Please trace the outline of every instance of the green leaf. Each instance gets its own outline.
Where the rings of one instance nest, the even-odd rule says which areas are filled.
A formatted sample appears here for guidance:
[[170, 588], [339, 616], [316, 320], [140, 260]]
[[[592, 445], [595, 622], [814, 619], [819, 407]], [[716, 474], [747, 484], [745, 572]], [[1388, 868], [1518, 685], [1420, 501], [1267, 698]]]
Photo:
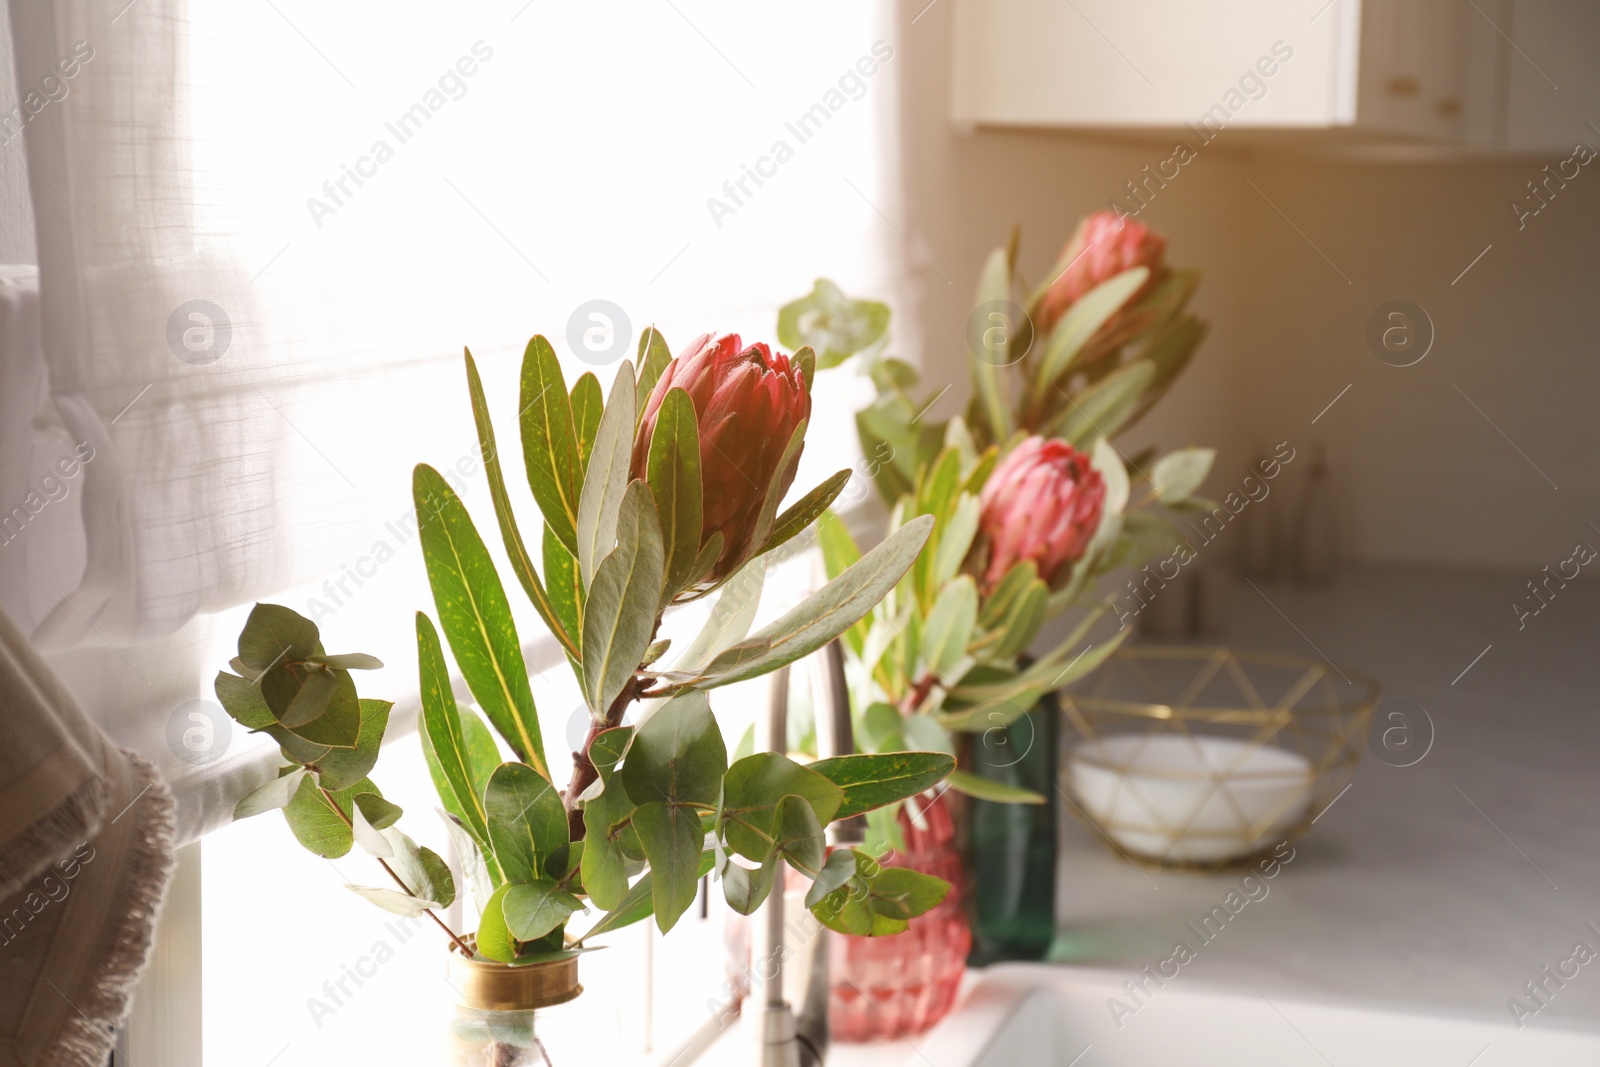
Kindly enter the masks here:
[[253, 608], [239, 636], [238, 645], [239, 659], [253, 672], [258, 674], [286, 662], [302, 662], [323, 652], [315, 623], [282, 605], [257, 603]]
[[508, 882], [530, 882], [545, 876], [544, 862], [556, 849], [568, 844], [568, 822], [560, 794], [548, 780], [524, 764], [509, 762], [500, 766], [491, 777], [484, 795], [489, 835], [495, 857]]
[[727, 761], [725, 744], [704, 693], [691, 689], [667, 701], [637, 728], [619, 778], [634, 804], [665, 802], [670, 804], [714, 806], [720, 797]]
[[1050, 588], [1041, 580], [1035, 579], [1016, 600], [1005, 622], [1004, 634], [994, 652], [999, 658], [1008, 660], [1023, 653], [1031, 645], [1049, 614]]
[[1134, 424], [1150, 410], [1189, 363], [1208, 329], [1206, 324], [1193, 316], [1183, 316], [1158, 332], [1138, 354], [1138, 362], [1152, 362], [1156, 367], [1155, 377], [1142, 396], [1137, 410], [1123, 421], [1124, 429]]
[[586, 372], [575, 382], [571, 391], [570, 400], [580, 470], [585, 470], [594, 445], [604, 405], [604, 393], [594, 372]]
[[522, 364], [519, 402], [521, 435], [528, 482], [544, 519], [568, 548], [576, 552], [578, 504], [583, 482], [583, 469], [579, 464], [573, 414], [561, 367], [552, 346], [543, 336], [534, 336], [526, 347]]
[[338, 858], [348, 853], [353, 845], [353, 836], [351, 828], [353, 799], [358, 793], [379, 793], [378, 788], [367, 778], [346, 789], [331, 793], [332, 801], [307, 776], [302, 779], [284, 811], [285, 818], [298, 841], [310, 851], [325, 858]]
[[308, 780], [303, 768], [282, 768], [279, 775], [256, 789], [239, 801], [233, 812], [233, 819], [237, 821], [270, 811], [283, 809], [288, 805], [298, 789]]
[[[361, 720], [356, 746], [352, 749], [333, 747], [323, 748], [323, 754], [313, 760], [320, 786], [332, 790], [345, 789], [367, 776], [376, 764], [386, 731], [392, 703], [384, 700], [361, 698], [359, 702]], [[288, 731], [268, 730], [287, 751], [293, 737]]]
[[820, 278], [815, 281], [811, 293], [782, 307], [779, 311], [777, 329], [779, 343], [792, 350], [811, 345], [819, 354], [818, 369], [826, 369], [840, 364], [854, 354], [882, 345], [886, 339], [891, 312], [887, 305], [875, 301], [850, 299], [831, 281]]
[[583, 909], [583, 902], [573, 894], [557, 887], [553, 881], [538, 880], [532, 882], [511, 884], [500, 900], [501, 911], [508, 931], [517, 940], [525, 942], [538, 939], [561, 927], [570, 915]]
[[570, 655], [577, 655], [575, 633], [565, 628], [539, 578], [518, 527], [507, 490], [481, 380], [471, 353], [467, 351], [465, 357], [469, 390], [485, 471], [498, 524], [512, 569], [545, 624]]
[[639, 371], [635, 395], [637, 418], [642, 418], [649, 396], [672, 358], [669, 347], [656, 327], [651, 326], [641, 333], [637, 353]]
[[597, 430], [593, 450], [583, 479], [576, 520], [577, 542], [575, 553], [584, 587], [590, 587], [595, 569], [615, 544], [618, 515], [629, 480], [629, 472], [636, 419], [633, 368], [629, 361], [624, 361], [615, 378]]
[[462, 727], [462, 718], [456, 703], [439, 639], [431, 621], [425, 613], [417, 612], [416, 617], [421, 706], [421, 733], [426, 752], [431, 753], [430, 768], [438, 766], [435, 783], [445, 808], [462, 820], [482, 848], [489, 845], [487, 818], [479, 791], [470, 770]]
[[1043, 795], [1021, 787], [981, 777], [970, 772], [958, 769], [952, 772], [948, 779], [950, 787], [964, 794], [983, 800], [1000, 803], [1043, 804], [1048, 800]]
[[[989, 353], [989, 358], [973, 358], [969, 360], [973, 373], [977, 406], [990, 438], [1002, 442], [1011, 435], [1014, 425], [1011, 412], [1004, 398], [1000, 375], [1000, 368], [1013, 360], [1004, 346]], [[1006, 249], [998, 248], [991, 253], [982, 270], [974, 303], [976, 309], [995, 302], [1008, 300], [1011, 289], [1010, 264]]]
[[907, 868], [884, 868], [871, 880], [869, 904], [876, 913], [897, 920], [908, 920], [925, 913], [943, 901], [950, 891], [949, 884], [933, 876]]
[[488, 959], [507, 964], [513, 963], [517, 956], [519, 947], [509, 929], [503, 911], [503, 904], [506, 896], [513, 887], [513, 883], [507, 883], [495, 891], [483, 909], [475, 939], [478, 952]]
[[773, 848], [778, 805], [786, 796], [803, 797], [811, 806], [815, 818], [821, 826], [831, 822], [844, 801], [843, 790], [826, 777], [799, 764], [779, 753], [767, 752], [744, 757], [729, 767], [723, 781], [724, 793], [722, 811], [729, 848], [746, 858], [762, 863]]
[[585, 845], [581, 859], [581, 872], [586, 892], [598, 907], [609, 910], [618, 907], [627, 892], [627, 858], [620, 843], [613, 835], [613, 829], [629, 817], [635, 806], [620, 781], [614, 780], [613, 771], [630, 744], [633, 733], [633, 727], [619, 727], [601, 731], [590, 746], [590, 758], [595, 765], [604, 788], [600, 795], [586, 801], [583, 809]]
[[923, 626], [920, 647], [923, 659], [938, 678], [952, 683], [955, 679], [955, 672], [964, 659], [976, 624], [978, 609], [978, 593], [974, 579], [969, 575], [962, 575], [942, 587]]
[[778, 509], [784, 493], [784, 487], [792, 482], [793, 474], [797, 469], [809, 420], [802, 419], [794, 428], [776, 467], [774, 477], [767, 485], [762, 507], [756, 519], [750, 543], [756, 546], [765, 545], [774, 532]]
[[810, 765], [810, 769], [840, 786], [844, 793], [843, 803], [833, 817], [836, 822], [921, 793], [946, 777], [954, 768], [954, 758], [943, 753], [921, 752], [883, 754], [859, 754], [820, 760]]
[[[276, 726], [276, 720], [267, 706], [258, 686], [242, 677], [220, 670], [214, 681], [214, 691], [218, 701], [231, 718], [250, 731], [261, 731]], [[316, 753], [328, 751], [324, 746], [311, 746]], [[295, 762], [310, 762], [291, 755]]]
[[482, 710], [520, 758], [548, 777], [537, 714], [517, 633], [504, 590], [490, 557], [463, 504], [442, 477], [428, 465], [418, 465], [414, 475], [414, 490], [423, 554], [441, 625], [461, 672]]
[[835, 891], [846, 885], [855, 874], [857, 865], [854, 851], [849, 849], [838, 849], [827, 856], [826, 861], [814, 880], [805, 898], [805, 905], [810, 908]]
[[938, 533], [937, 549], [930, 569], [929, 579], [934, 588], [938, 588], [956, 576], [965, 560], [977, 533], [981, 511], [980, 499], [972, 493], [963, 493], [958, 496], [954, 507], [947, 515]]
[[501, 882], [500, 878], [491, 875], [487, 860], [482, 848], [458, 817], [441, 809], [435, 809], [445, 825], [447, 834], [458, 861], [472, 888], [474, 900], [480, 911]]
[[660, 527], [649, 487], [641, 481], [630, 484], [621, 504], [616, 530], [617, 545], [596, 568], [586, 601], [583, 640], [583, 687], [588, 706], [597, 717], [604, 714], [634, 675], [654, 635], [662, 585], [664, 561]]
[[[374, 793], [360, 793], [353, 798], [352, 820], [357, 839], [366, 847], [369, 841], [362, 841], [363, 831], [380, 831], [394, 825], [404, 812], [399, 806]], [[376, 848], [369, 847], [368, 851], [386, 858], [392, 854], [385, 844], [379, 844], [369, 832], [368, 838]]]
[[830, 874], [829, 883], [842, 883], [825, 895], [807, 895], [812, 914], [827, 927], [838, 932], [860, 936], [880, 936], [902, 932], [907, 928], [909, 919], [925, 913], [943, 901], [951, 886], [937, 878], [904, 868], [883, 868], [863, 852], [842, 850], [834, 855], [848, 855], [853, 861], [853, 870], [848, 870], [843, 862], [830, 858], [830, 865], [837, 864]]
[[778, 516], [772, 532], [758, 550], [758, 555], [771, 551], [799, 534], [820, 517], [830, 506], [853, 475], [850, 469], [842, 469], [809, 492], [804, 497]]
[[665, 571], [662, 602], [668, 601], [691, 580], [699, 549], [702, 524], [702, 494], [697, 421], [693, 401], [682, 388], [672, 388], [664, 396], [649, 444], [647, 478], [659, 514]]
[[860, 550], [845, 524], [831, 509], [820, 516], [817, 523], [818, 543], [823, 559], [826, 573], [829, 580], [835, 579], [861, 558]]
[[313, 661], [327, 667], [342, 670], [374, 670], [383, 668], [382, 661], [373, 656], [363, 653], [349, 653], [334, 655], [323, 655], [314, 657]]
[[[653, 876], [648, 870], [628, 891], [623, 900], [589, 930], [582, 935], [575, 944], [580, 945], [591, 937], [625, 927], [650, 916], [653, 911]], [[703, 878], [714, 868], [715, 852], [706, 848], [700, 855], [697, 878]]]
[[776, 810], [774, 850], [797, 870], [814, 878], [824, 865], [826, 849], [822, 826], [809, 800], [800, 796], [784, 796], [778, 804]]
[[1142, 395], [1152, 382], [1155, 372], [1154, 365], [1144, 360], [1134, 360], [1075, 395], [1072, 403], [1058, 411], [1048, 426], [1047, 432], [1081, 448], [1096, 435], [1114, 436], [1138, 404]]
[[[817, 519], [817, 542], [822, 555], [826, 576], [830, 581], [837, 578], [847, 569], [861, 558], [860, 550], [845, 524], [829, 509]], [[864, 619], [847, 629], [843, 636], [848, 647], [858, 657], [862, 654], [870, 622]]]
[[[699, 876], [699, 860], [705, 836], [696, 812], [661, 800], [641, 805], [634, 813], [633, 821], [648, 860], [653, 881], [652, 901], [658, 927], [662, 933], [667, 932], [696, 899]], [[624, 766], [624, 775], [632, 762], [631, 758]]]
[[673, 670], [681, 672], [697, 672], [724, 649], [747, 636], [760, 604], [766, 564], [765, 558], [754, 558], [723, 585], [709, 616], [700, 630], [673, 663]]
[[1156, 462], [1151, 472], [1153, 486], [1162, 504], [1172, 504], [1184, 501], [1200, 488], [1211, 468], [1216, 454], [1215, 449], [1191, 447], [1168, 453]]
[[435, 906], [441, 906], [436, 902], [428, 901], [390, 887], [376, 887], [360, 886], [346, 883], [346, 888], [388, 912], [405, 916], [415, 917]]
[[562, 626], [579, 644], [578, 652], [568, 654], [576, 672], [581, 661], [581, 642], [584, 596], [584, 587], [579, 574], [577, 560], [568, 551], [547, 524], [542, 539], [542, 550], [545, 577], [553, 609]]
[[1031, 385], [1035, 399], [1047, 396], [1047, 391], [1070, 367], [1073, 361], [1104, 324], [1143, 286], [1150, 273], [1148, 267], [1138, 266], [1112, 277], [1078, 299], [1056, 324], [1046, 342], [1038, 373]]
[[731, 861], [724, 865], [721, 877], [725, 899], [733, 910], [742, 915], [751, 915], [760, 907], [769, 894], [781, 865], [774, 860], [768, 860], [753, 870], [745, 868]]
[[994, 629], [1000, 627], [1015, 609], [1017, 603], [1037, 578], [1037, 566], [1032, 560], [1024, 560], [1012, 566], [985, 599], [979, 617], [979, 626], [985, 629]]
[[901, 579], [925, 544], [934, 520], [925, 515], [902, 526], [839, 577], [768, 626], [718, 655], [692, 684], [707, 689], [762, 675], [815, 651], [863, 618]]

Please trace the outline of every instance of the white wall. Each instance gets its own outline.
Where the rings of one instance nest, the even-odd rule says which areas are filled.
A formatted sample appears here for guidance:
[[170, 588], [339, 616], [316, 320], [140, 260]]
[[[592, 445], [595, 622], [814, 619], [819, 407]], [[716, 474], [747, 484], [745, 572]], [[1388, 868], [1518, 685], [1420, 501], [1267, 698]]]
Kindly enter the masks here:
[[[1600, 230], [1600, 172], [1584, 171], [1520, 232], [1509, 204], [1551, 159], [1438, 164], [1340, 162], [1229, 141], [1226, 131], [1157, 195], [1139, 217], [1168, 235], [1170, 261], [1206, 270], [1196, 307], [1213, 329], [1183, 382], [1134, 434], [1135, 445], [1205, 443], [1221, 449], [1210, 489], [1218, 494], [1244, 474], [1255, 450], [1279, 441], [1326, 443], [1335, 474], [1343, 554], [1366, 560], [1532, 568], [1566, 557], [1584, 534], [1600, 545], [1600, 482], [1600, 374], [1592, 332], [1600, 279], [1591, 259]], [[908, 0], [900, 9], [908, 236], [938, 269], [911, 253], [922, 300], [914, 312], [931, 374], [966, 382], [962, 333], [978, 268], [1015, 220], [1024, 226], [1022, 264], [1032, 280], [1042, 275], [1081, 214], [1104, 206], [1141, 168], [1169, 155], [1169, 146], [1047, 132], [954, 130], [948, 121], [949, 5], [935, 4], [908, 26], [927, 0]], [[1394, 368], [1379, 361], [1365, 343], [1366, 322], [1379, 303], [1409, 298], [1428, 310], [1438, 335], [1430, 354], [1414, 367]], [[1491, 242], [1494, 247], [1456, 285], [1450, 282]], [[1348, 384], [1352, 389], [1313, 426], [1312, 419]]]

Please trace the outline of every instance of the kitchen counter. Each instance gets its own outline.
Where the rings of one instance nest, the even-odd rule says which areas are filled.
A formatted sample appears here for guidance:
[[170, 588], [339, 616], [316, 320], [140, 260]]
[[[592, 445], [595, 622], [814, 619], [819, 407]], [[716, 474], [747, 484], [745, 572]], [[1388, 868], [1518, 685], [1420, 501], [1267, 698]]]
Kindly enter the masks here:
[[[1260, 899], [1248, 904], [1203, 947], [1189, 929], [1238, 885], [1241, 873], [1206, 875], [1134, 867], [1108, 850], [1088, 827], [1072, 818], [1064, 826], [1058, 904], [1062, 925], [1053, 959], [1135, 975], [1168, 956], [1179, 939], [1198, 951], [1181, 976], [1224, 985], [1254, 984], [1265, 997], [1350, 998], [1512, 1020], [1508, 997], [1534, 1009], [1523, 983], [1542, 981], [1550, 992], [1529, 1027], [1555, 1019], [1600, 1021], [1600, 959], [1567, 962], [1579, 943], [1600, 949], [1600, 581], [1569, 582], [1539, 614], [1520, 620], [1511, 603], [1528, 596], [1527, 575], [1370, 568], [1347, 572], [1324, 590], [1242, 582], [1221, 587], [1224, 627], [1215, 640], [1237, 647], [1322, 656], [1384, 682], [1374, 734], [1388, 711], [1425, 709], [1436, 733], [1426, 755], [1410, 767], [1393, 767], [1366, 753], [1348, 790], [1322, 816]], [[1544, 977], [1544, 967], [1567, 973], [1564, 986]]]

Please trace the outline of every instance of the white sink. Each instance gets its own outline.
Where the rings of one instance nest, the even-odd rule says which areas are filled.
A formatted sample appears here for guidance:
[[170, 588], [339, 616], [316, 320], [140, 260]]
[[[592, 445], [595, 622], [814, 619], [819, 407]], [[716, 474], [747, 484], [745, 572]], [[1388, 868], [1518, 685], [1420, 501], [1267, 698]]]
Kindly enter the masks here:
[[1069, 966], [1020, 964], [999, 966], [977, 974], [957, 1010], [926, 1034], [888, 1043], [834, 1047], [829, 1067], [1100, 1067], [1512, 1067], [1592, 1067], [1600, 1062], [1600, 1029], [1576, 1029], [1570, 1021], [1532, 1019], [1519, 1031], [1508, 1015], [1461, 1016], [1375, 1004], [1300, 1000], [1275, 994], [1269, 977], [1240, 988], [1211, 985], [1182, 975], [1140, 997], [1144, 1005], [1117, 1025], [1107, 1005], [1109, 997], [1135, 1005], [1122, 986], [1130, 974]]

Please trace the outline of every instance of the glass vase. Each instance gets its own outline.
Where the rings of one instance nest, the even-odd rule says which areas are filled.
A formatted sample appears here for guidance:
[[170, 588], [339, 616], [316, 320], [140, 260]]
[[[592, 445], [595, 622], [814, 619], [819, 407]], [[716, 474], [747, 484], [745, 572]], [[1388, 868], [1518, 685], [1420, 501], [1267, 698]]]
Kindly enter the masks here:
[[457, 995], [447, 1037], [449, 1067], [575, 1067], [581, 1058], [582, 1039], [573, 1033], [571, 1014], [564, 1006], [583, 992], [577, 978], [577, 958], [512, 966], [476, 959], [468, 959], [452, 949], [448, 978]]
[[949, 792], [930, 797], [927, 793], [906, 803], [898, 816], [905, 847], [879, 859], [884, 866], [908, 868], [947, 880], [953, 888], [942, 903], [924, 915], [911, 919], [906, 932], [886, 937], [832, 936], [830, 951], [830, 1028], [835, 1041], [858, 1042], [906, 1037], [927, 1030], [952, 1009], [962, 980], [972, 936], [963, 903], [965, 879], [949, 804]]
[[960, 759], [962, 769], [998, 784], [1030, 790], [1046, 798], [1043, 804], [1002, 803], [967, 797], [964, 857], [970, 887], [969, 908], [973, 932], [972, 966], [1008, 960], [1037, 960], [1045, 957], [1055, 938], [1059, 710], [1053, 694], [1048, 694], [1034, 709], [1012, 723], [967, 736]]

